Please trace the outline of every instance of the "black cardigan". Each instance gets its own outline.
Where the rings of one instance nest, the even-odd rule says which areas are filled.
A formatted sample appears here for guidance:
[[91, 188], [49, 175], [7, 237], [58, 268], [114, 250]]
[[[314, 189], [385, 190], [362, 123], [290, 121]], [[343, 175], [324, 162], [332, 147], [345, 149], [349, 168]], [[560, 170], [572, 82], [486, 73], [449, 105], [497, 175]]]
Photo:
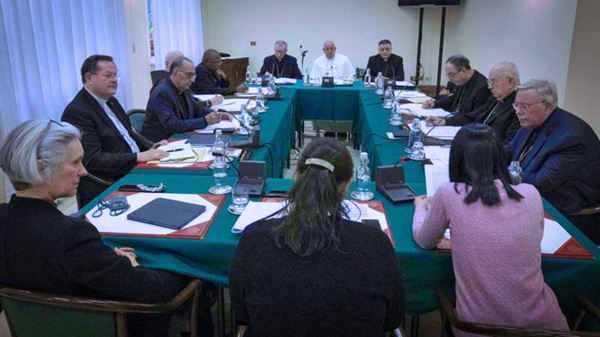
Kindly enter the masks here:
[[403, 316], [403, 302], [404, 292], [401, 271], [393, 248], [388, 238], [378, 229], [359, 223], [347, 221], [342, 221], [338, 249], [330, 246], [308, 257], [302, 257], [295, 254], [286, 246], [279, 248], [275, 245], [273, 229], [282, 219], [274, 219], [255, 223], [246, 228], [240, 241], [231, 270], [229, 283], [233, 310], [238, 324], [249, 325], [250, 334], [261, 336], [383, 336], [385, 331], [390, 331], [398, 326]]

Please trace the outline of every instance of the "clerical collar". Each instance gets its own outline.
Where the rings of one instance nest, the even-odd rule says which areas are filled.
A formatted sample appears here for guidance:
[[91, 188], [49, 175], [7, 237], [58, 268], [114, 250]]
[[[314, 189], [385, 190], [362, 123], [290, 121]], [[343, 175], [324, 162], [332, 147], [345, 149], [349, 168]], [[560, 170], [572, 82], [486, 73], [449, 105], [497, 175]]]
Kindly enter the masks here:
[[107, 103], [108, 100], [106, 99], [104, 99], [96, 95], [86, 87], [84, 85], [85, 90], [93, 97], [94, 97], [99, 104], [101, 106], [102, 106]]
[[187, 89], [188, 88], [181, 90], [174, 84], [170, 78], [169, 76], [167, 79], [170, 84], [175, 90], [180, 97]]

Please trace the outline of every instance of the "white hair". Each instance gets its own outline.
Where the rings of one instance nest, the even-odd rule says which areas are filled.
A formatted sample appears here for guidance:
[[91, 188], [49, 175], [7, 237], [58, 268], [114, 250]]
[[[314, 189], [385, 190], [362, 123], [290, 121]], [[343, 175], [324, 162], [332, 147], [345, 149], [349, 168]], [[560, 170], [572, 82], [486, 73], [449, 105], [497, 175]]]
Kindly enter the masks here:
[[277, 40], [279, 41], [276, 41], [274, 46], [275, 48], [277, 47], [281, 47], [287, 49], [288, 49], [288, 46], [286, 42], [282, 40]]
[[513, 62], [505, 61], [495, 64], [492, 68], [492, 70], [498, 70], [502, 72], [505, 77], [512, 78], [516, 83], [520, 83], [520, 75], [518, 70], [516, 66]]
[[[0, 147], [0, 167], [7, 175], [16, 190], [22, 190], [34, 186], [40, 185], [54, 176], [67, 155], [66, 148], [70, 142], [81, 137], [80, 131], [71, 124], [64, 122], [59, 123], [49, 120], [36, 119], [27, 121], [18, 125], [15, 129], [10, 132]], [[44, 169], [41, 173], [36, 160], [42, 160]]]
[[552, 107], [556, 108], [558, 104], [558, 98], [556, 85], [553, 81], [546, 79], [530, 79], [517, 87], [517, 90], [534, 90], [537, 94], [541, 101], [546, 101], [551, 103]]

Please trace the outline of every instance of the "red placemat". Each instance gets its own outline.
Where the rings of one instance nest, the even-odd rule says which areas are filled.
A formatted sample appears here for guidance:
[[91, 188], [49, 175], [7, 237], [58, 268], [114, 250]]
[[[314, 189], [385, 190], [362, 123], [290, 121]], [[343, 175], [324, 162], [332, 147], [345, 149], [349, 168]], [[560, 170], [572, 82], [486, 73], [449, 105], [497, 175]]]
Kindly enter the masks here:
[[[226, 199], [226, 195], [198, 194], [201, 197], [217, 207], [210, 220], [200, 223], [192, 225], [189, 225], [182, 229], [164, 235], [156, 234], [121, 233], [100, 232], [101, 235], [106, 236], [116, 236], [139, 237], [177, 238], [182, 239], [194, 239], [199, 240], [204, 238], [208, 230], [212, 224], [216, 216], [219, 212]], [[115, 196], [131, 196], [140, 192], [133, 192], [115, 191], [108, 195], [105, 200]], [[156, 194], [158, 198], [161, 194]], [[86, 216], [86, 221], [90, 222], [87, 218]]]

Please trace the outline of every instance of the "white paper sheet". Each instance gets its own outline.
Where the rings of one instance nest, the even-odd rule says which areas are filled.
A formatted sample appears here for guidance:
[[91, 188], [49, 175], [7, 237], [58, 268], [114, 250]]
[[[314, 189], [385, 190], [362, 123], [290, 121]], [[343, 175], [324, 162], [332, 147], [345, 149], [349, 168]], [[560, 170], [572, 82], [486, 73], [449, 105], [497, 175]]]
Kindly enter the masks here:
[[556, 252], [571, 236], [559, 223], [553, 220], [548, 219], [544, 219], [544, 228], [543, 235], [541, 243], [541, 253], [546, 254], [552, 254]]
[[202, 101], [206, 101], [216, 96], [215, 94], [205, 94], [203, 95], [192, 95], [196, 98]]
[[396, 81], [396, 85], [399, 86], [413, 87], [415, 86], [414, 83], [413, 83], [409, 81]]
[[[286, 201], [280, 202], [256, 202], [250, 201], [232, 228], [232, 233], [240, 233], [249, 225], [259, 220], [266, 218], [281, 209], [286, 205]], [[371, 208], [366, 204], [355, 203], [348, 200], [344, 200], [344, 206], [347, 207], [348, 213], [348, 219], [354, 221], [359, 222], [365, 219], [375, 219], [379, 221], [382, 231], [386, 230], [389, 226], [385, 214]], [[285, 213], [281, 212], [271, 218], [277, 218], [285, 215]]]
[[434, 165], [442, 165], [447, 166], [449, 165], [449, 161], [450, 147], [434, 146], [424, 146], [424, 150], [425, 152], [426, 158], [431, 160]]
[[205, 212], [190, 222], [185, 228], [210, 220], [217, 208], [216, 206], [199, 196], [194, 194], [147, 193], [138, 193], [126, 197], [130, 207], [128, 211], [118, 216], [111, 216], [109, 210], [105, 209], [100, 217], [95, 218], [91, 215], [98, 209], [95, 207], [86, 214], [86, 218], [102, 233], [140, 234], [165, 235], [173, 232], [176, 230], [158, 226], [130, 220], [127, 219], [127, 215], [159, 197], [174, 200], [202, 205], [206, 207]]
[[425, 165], [424, 168], [425, 172], [426, 186], [427, 196], [432, 197], [440, 186], [444, 183], [450, 181], [449, 176], [449, 170], [447, 166]]
[[250, 100], [246, 98], [239, 98], [235, 99], [225, 99], [221, 104], [213, 106], [212, 109], [215, 110], [223, 110], [229, 112], [237, 112], [241, 111], [241, 105], [244, 104], [248, 105], [250, 102]]
[[161, 158], [159, 162], [165, 162], [184, 159], [191, 158], [195, 158], [196, 156], [192, 149], [191, 144], [186, 143], [187, 140], [172, 142], [166, 145], [158, 147], [157, 149], [169, 152], [169, 157]]
[[435, 127], [426, 125], [421, 127], [422, 132], [429, 137], [437, 138], [445, 140], [453, 140], [457, 132], [462, 128], [459, 126], [439, 126]]
[[276, 84], [296, 84], [297, 82], [297, 80], [292, 78], [280, 77], [282, 78], [276, 78], [275, 81]]
[[196, 133], [203, 134], [210, 134], [214, 133], [214, 130], [219, 129], [239, 129], [240, 125], [239, 121], [234, 118], [230, 121], [226, 120], [222, 120], [218, 123], [210, 125], [209, 124], [206, 128], [202, 129], [195, 130]]
[[[261, 89], [264, 96], [265, 95], [268, 93], [268, 88], [264, 87], [249, 87], [246, 93], [249, 94], [254, 94], [254, 95], [258, 94], [258, 90]], [[240, 94], [239, 92], [238, 94]]]
[[396, 98], [418, 98], [422, 97], [424, 98], [428, 97], [427, 95], [419, 91], [413, 90], [396, 90], [395, 89], [394, 94]]
[[443, 117], [447, 116], [449, 114], [447, 111], [438, 108], [428, 109], [423, 108], [421, 104], [413, 103], [409, 103], [405, 104], [401, 104], [400, 107], [403, 108], [410, 110], [412, 113], [420, 117], [428, 117], [432, 116]]

